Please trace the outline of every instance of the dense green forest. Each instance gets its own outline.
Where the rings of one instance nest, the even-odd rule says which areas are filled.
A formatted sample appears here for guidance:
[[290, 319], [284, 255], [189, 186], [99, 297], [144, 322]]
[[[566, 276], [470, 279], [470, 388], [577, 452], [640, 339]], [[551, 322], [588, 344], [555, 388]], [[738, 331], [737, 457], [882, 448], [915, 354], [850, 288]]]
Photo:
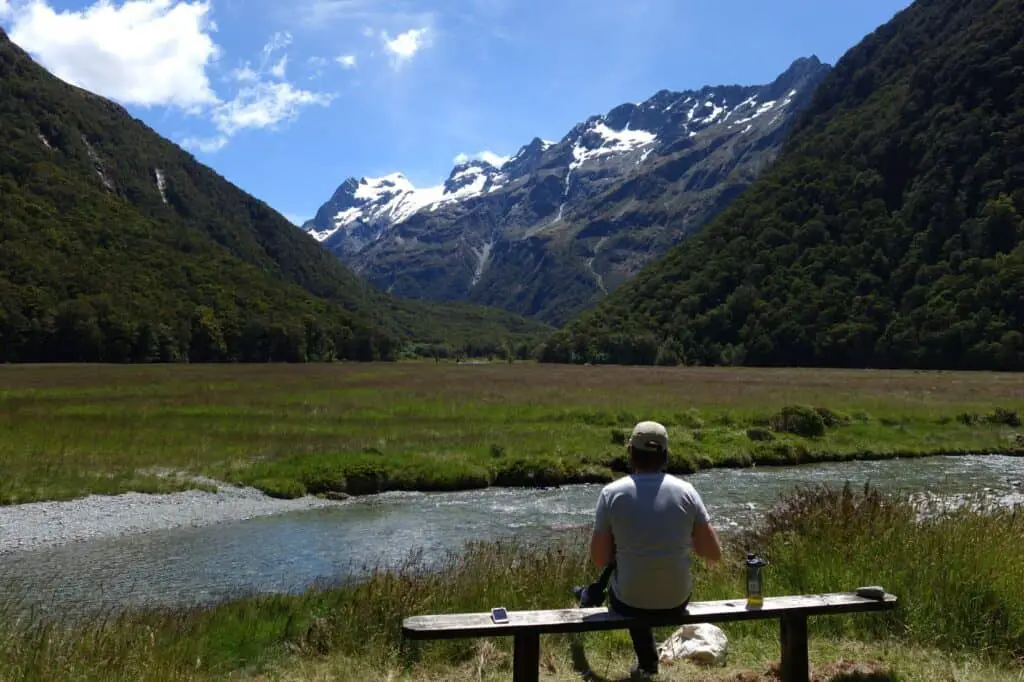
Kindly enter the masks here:
[[243, 192], [110, 101], [64, 83], [37, 64], [0, 32], [0, 361], [301, 361], [334, 359], [393, 359], [403, 352], [479, 355], [503, 351], [509, 344], [521, 353], [552, 328], [508, 313], [465, 305], [442, 306], [396, 299], [366, 285], [329, 253], [264, 203]]
[[1020, 0], [919, 0], [848, 52], [819, 88], [811, 105], [799, 116], [776, 163], [710, 225], [640, 273], [595, 309], [551, 337], [542, 353], [544, 360], [566, 362], [667, 363], [990, 369], [1024, 369], [1024, 11]]

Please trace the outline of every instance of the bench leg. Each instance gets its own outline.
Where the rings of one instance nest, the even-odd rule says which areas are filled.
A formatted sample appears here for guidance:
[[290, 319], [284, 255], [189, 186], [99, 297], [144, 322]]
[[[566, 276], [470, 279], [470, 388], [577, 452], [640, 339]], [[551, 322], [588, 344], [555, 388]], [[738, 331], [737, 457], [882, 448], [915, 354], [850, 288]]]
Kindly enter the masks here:
[[539, 678], [540, 650], [540, 643], [539, 634], [533, 633], [522, 633], [514, 635], [513, 682], [538, 682]]
[[781, 682], [808, 682], [810, 678], [809, 670], [808, 647], [807, 616], [802, 615], [782, 615], [781, 620], [781, 668], [780, 672]]

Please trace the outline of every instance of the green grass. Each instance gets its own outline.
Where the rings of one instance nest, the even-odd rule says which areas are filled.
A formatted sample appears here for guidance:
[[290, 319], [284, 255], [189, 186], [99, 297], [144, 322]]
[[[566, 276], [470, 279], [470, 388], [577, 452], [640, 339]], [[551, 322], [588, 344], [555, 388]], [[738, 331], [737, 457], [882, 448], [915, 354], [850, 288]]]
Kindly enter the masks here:
[[[635, 421], [654, 418], [669, 426], [673, 453], [669, 469], [683, 474], [707, 467], [782, 464], [854, 458], [973, 452], [1024, 453], [1024, 441], [1017, 417], [1024, 408], [1024, 375], [991, 373], [550, 366], [526, 363], [477, 365], [432, 362], [374, 365], [0, 366], [0, 459], [4, 464], [0, 503], [70, 498], [89, 493], [174, 490], [194, 486], [185, 477], [156, 475], [162, 471], [204, 474], [220, 480], [255, 485], [279, 497], [334, 491], [358, 494], [393, 489], [449, 489], [501, 485], [527, 485], [609, 480], [625, 467], [623, 439]], [[818, 426], [800, 423], [813, 407], [824, 417]]]
[[[445, 557], [439, 570], [427, 572], [421, 556], [411, 556], [402, 567], [375, 571], [359, 585], [310, 591], [300, 596], [257, 596], [209, 608], [127, 614], [119, 618], [52, 625], [8, 615], [0, 618], [0, 680], [411, 679], [498, 679], [509, 674], [511, 643], [505, 639], [406, 643], [400, 637], [400, 621], [411, 614], [484, 611], [499, 602], [513, 609], [570, 607], [569, 588], [594, 578], [595, 571], [587, 564], [585, 536], [573, 531], [557, 542], [533, 546], [515, 542], [476, 544]], [[881, 584], [901, 598], [900, 608], [893, 612], [810, 618], [814, 658], [819, 667], [838, 658], [881, 659], [882, 680], [969, 679], [1020, 680], [1024, 655], [1024, 600], [1019, 599], [1024, 576], [1024, 513], [978, 503], [971, 509], [949, 512], [933, 509], [921, 521], [907, 500], [869, 490], [815, 488], [795, 491], [782, 500], [758, 530], [725, 537], [727, 560], [712, 570], [699, 560], [695, 564], [695, 600], [742, 596], [740, 557], [750, 547], [768, 556], [767, 591], [774, 595], [854, 589], [863, 584]], [[572, 646], [580, 645], [594, 670], [612, 680], [628, 668], [631, 650], [626, 632], [543, 637], [546, 680], [579, 679], [573, 668]], [[778, 657], [776, 621], [723, 624], [730, 641], [730, 663], [719, 680], [746, 668], [763, 673]], [[667, 679], [699, 679], [691, 666], [675, 666]]]

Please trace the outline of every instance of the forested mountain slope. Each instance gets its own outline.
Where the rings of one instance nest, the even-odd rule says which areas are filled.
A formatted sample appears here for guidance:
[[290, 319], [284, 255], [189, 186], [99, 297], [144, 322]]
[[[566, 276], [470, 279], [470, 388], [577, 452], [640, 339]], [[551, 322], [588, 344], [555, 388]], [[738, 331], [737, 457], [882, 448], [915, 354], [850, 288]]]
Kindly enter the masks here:
[[0, 361], [303, 360], [333, 356], [365, 359], [390, 357], [408, 340], [495, 343], [541, 332], [542, 326], [505, 313], [466, 307], [439, 309], [386, 296], [366, 285], [334, 257], [264, 203], [243, 192], [110, 101], [64, 83], [36, 64], [0, 30]]
[[1020, 0], [919, 0], [849, 51], [817, 90], [814, 100], [794, 125], [776, 164], [702, 231], [647, 268], [593, 311], [550, 339], [544, 357], [552, 361], [725, 363], [734, 364], [1024, 369], [1024, 8]]

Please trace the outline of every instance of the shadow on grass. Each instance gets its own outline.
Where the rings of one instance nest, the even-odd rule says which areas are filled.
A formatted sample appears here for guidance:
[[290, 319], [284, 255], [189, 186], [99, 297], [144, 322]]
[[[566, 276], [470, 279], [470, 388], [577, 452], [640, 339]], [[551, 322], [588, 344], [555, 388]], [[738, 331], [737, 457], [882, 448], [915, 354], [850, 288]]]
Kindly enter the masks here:
[[588, 682], [628, 682], [632, 679], [629, 675], [612, 679], [600, 675], [594, 672], [586, 656], [582, 642], [575, 641], [570, 644], [570, 648], [573, 668], [582, 678]]
[[[857, 662], [840, 660], [827, 663], [812, 671], [811, 682], [898, 682], [899, 678], [882, 664], [876, 661], [868, 662]], [[573, 668], [586, 682], [628, 682], [635, 679], [628, 674], [618, 677], [611, 678], [600, 675], [594, 671], [589, 662], [581, 642], [572, 642], [570, 648]], [[780, 676], [778, 664], [773, 664], [764, 674], [751, 671], [739, 671], [723, 680], [725, 682], [778, 682]]]
[[898, 682], [898, 676], [878, 661], [862, 663], [847, 661], [837, 661], [828, 663], [822, 666], [822, 670], [812, 675], [813, 682]]

